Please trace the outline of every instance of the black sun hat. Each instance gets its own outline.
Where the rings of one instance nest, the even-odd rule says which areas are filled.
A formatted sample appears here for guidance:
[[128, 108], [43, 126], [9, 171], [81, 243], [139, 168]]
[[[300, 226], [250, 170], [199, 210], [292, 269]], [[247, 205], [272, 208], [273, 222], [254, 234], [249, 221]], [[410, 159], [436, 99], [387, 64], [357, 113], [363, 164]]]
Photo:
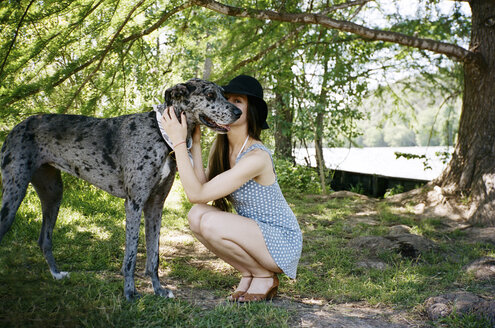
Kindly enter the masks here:
[[222, 86], [224, 90], [224, 93], [236, 94], [240, 94], [248, 96], [249, 100], [254, 103], [259, 113], [259, 117], [260, 123], [262, 129], [268, 129], [269, 127], [266, 121], [268, 109], [266, 103], [263, 99], [263, 89], [261, 85], [258, 80], [253, 77], [246, 75], [239, 75], [230, 81], [228, 85]]

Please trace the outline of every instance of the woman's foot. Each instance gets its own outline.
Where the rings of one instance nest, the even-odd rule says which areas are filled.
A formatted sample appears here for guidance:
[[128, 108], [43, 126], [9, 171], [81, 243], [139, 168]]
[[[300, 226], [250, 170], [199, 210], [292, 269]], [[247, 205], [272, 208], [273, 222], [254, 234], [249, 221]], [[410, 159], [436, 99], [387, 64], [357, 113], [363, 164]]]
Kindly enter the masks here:
[[228, 298], [229, 301], [236, 302], [243, 295], [244, 295], [249, 288], [252, 280], [254, 278], [251, 276], [242, 276], [237, 288], [236, 289], [233, 294], [231, 294]]
[[243, 295], [238, 298], [238, 302], [246, 302], [261, 301], [270, 300], [275, 297], [278, 289], [279, 283], [278, 277], [275, 273], [273, 276], [263, 277], [253, 277], [249, 288]]

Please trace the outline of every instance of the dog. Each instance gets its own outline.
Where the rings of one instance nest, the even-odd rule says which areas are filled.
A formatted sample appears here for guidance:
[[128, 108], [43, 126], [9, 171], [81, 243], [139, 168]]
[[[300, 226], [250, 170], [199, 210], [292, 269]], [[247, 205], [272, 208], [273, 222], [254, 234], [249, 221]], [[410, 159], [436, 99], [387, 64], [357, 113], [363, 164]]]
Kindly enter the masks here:
[[220, 133], [226, 133], [229, 125], [237, 120], [242, 114], [241, 110], [226, 100], [220, 86], [197, 78], [168, 88], [164, 93], [165, 103], [157, 107], [157, 112], [140, 113], [104, 119], [77, 115], [47, 114], [32, 116], [15, 126], [8, 135], [2, 147], [0, 159], [3, 184], [3, 195], [0, 213], [0, 242], [10, 228], [30, 182], [40, 198], [42, 210], [42, 226], [38, 242], [54, 279], [65, 278], [69, 273], [59, 271], [52, 253], [52, 235], [62, 198], [63, 188], [60, 170], [82, 179], [115, 196], [125, 199], [126, 227], [126, 243], [122, 271], [124, 278], [124, 295], [128, 301], [139, 297], [134, 280], [141, 213], [144, 213], [147, 256], [145, 273], [150, 276], [155, 295], [173, 298], [173, 292], [161, 286], [158, 275], [159, 253], [159, 237], [163, 206], [174, 180], [176, 168], [172, 147], [166, 143], [161, 133], [157, 117], [161, 116], [166, 107], [172, 105], [179, 120], [183, 111], [187, 121], [189, 139], [196, 125], [202, 124]]

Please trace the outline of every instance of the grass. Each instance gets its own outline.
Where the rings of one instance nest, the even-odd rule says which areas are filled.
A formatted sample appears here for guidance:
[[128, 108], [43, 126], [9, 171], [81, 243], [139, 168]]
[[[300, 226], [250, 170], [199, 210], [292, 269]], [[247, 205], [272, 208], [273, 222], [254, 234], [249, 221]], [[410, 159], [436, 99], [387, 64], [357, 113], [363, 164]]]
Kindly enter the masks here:
[[[0, 245], [0, 326], [16, 327], [43, 326], [84, 327], [88, 326], [129, 327], [288, 327], [295, 321], [295, 313], [289, 309], [269, 303], [240, 306], [222, 302], [197, 302], [187, 297], [166, 300], [152, 295], [149, 279], [141, 276], [145, 260], [144, 231], [140, 238], [136, 284], [143, 297], [134, 303], [127, 303], [123, 297], [123, 281], [119, 274], [125, 243], [123, 200], [111, 196], [81, 181], [64, 175], [65, 189], [64, 199], [54, 235], [54, 254], [61, 270], [72, 272], [69, 280], [53, 281], [37, 244], [37, 240], [41, 225], [39, 200], [31, 187], [11, 229]], [[361, 301], [371, 305], [384, 305], [419, 313], [426, 298], [460, 288], [482, 294], [488, 286], [462, 271], [463, 266], [482, 256], [495, 256], [495, 247], [486, 243], [467, 243], [461, 231], [442, 232], [442, 222], [438, 218], [420, 219], [409, 213], [396, 214], [386, 202], [380, 202], [373, 213], [364, 199], [358, 197], [337, 198], [290, 193], [285, 195], [299, 220], [304, 235], [303, 250], [296, 282], [282, 276], [281, 294], [296, 299], [311, 298], [333, 303]], [[240, 278], [232, 269], [203, 248], [191, 235], [187, 226], [186, 214], [190, 207], [180, 187], [180, 183], [176, 183], [166, 202], [161, 238], [160, 273], [162, 280], [181, 290], [189, 289], [198, 297], [207, 294], [218, 300], [225, 299]], [[386, 234], [390, 225], [403, 224], [410, 226], [414, 232], [434, 240], [439, 246], [437, 250], [415, 259], [402, 258], [399, 254], [381, 253], [379, 258], [389, 265], [385, 271], [359, 268], [356, 263], [367, 256], [348, 247], [347, 242], [354, 237]], [[439, 322], [439, 327], [482, 327], [482, 318], [453, 316]], [[372, 225], [353, 222], [348, 218], [363, 214], [363, 210], [378, 223]]]

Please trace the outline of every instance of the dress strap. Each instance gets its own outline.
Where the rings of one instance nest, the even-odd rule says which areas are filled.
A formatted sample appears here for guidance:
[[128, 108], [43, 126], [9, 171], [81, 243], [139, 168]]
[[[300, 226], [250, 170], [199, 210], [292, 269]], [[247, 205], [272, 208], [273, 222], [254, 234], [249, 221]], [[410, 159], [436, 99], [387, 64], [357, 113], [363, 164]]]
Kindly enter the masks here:
[[250, 146], [243, 152], [237, 157], [236, 162], [237, 162], [246, 154], [251, 151], [255, 149], [260, 149], [267, 152], [269, 154], [272, 164], [273, 171], [276, 175], [275, 168], [275, 167], [271, 151], [265, 146], [262, 144], [258, 144], [256, 143]]
[[260, 149], [265, 151], [269, 153], [270, 157], [272, 157], [271, 155], [271, 151], [263, 145], [261, 144], [257, 144], [255, 143], [247, 148], [246, 150], [239, 154], [236, 160], [237, 161], [239, 160], [245, 155], [249, 152], [255, 149]]

